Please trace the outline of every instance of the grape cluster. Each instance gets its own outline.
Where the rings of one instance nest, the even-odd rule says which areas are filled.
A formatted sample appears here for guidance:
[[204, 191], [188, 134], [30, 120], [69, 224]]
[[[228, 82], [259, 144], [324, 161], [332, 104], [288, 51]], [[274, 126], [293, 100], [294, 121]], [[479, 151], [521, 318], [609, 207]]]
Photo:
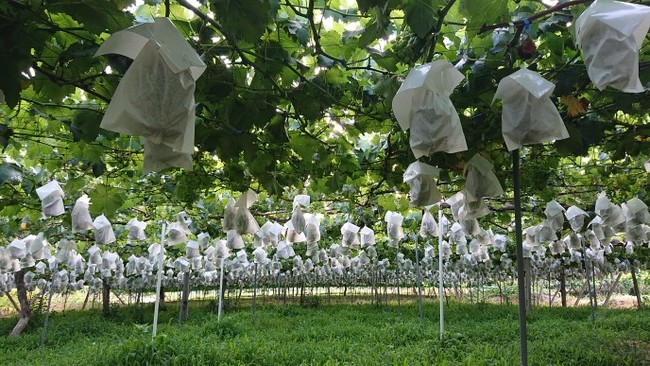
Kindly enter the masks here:
[[392, 46], [392, 51], [396, 54], [398, 61], [407, 64], [413, 64], [420, 58], [422, 53], [422, 49], [424, 42], [414, 34], [410, 34], [406, 35], [401, 35], [397, 36]]

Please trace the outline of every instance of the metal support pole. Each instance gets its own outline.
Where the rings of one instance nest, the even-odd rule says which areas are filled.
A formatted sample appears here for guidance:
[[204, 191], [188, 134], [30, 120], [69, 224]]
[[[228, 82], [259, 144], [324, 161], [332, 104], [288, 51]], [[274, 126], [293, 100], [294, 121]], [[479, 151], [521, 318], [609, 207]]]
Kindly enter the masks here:
[[418, 234], [415, 234], [415, 248], [416, 268], [417, 276], [418, 298], [418, 307], [420, 323], [422, 326], [423, 322], [423, 318], [422, 295], [422, 280], [420, 268], [419, 255]]
[[226, 259], [227, 258], [221, 258], [220, 271], [220, 283], [219, 290], [218, 311], [218, 323], [220, 320], [222, 312], [223, 294], [223, 285], [224, 267], [224, 263]]
[[442, 340], [444, 333], [444, 318], [443, 285], [443, 260], [441, 248], [443, 239], [442, 216], [443, 218], [442, 209], [442, 201], [439, 206], [438, 219], [438, 248], [439, 260], [438, 267], [439, 271], [438, 275], [439, 283], [439, 312], [440, 334], [440, 339]]
[[160, 249], [158, 257], [158, 267], [156, 287], [156, 297], [155, 304], [153, 325], [152, 338], [155, 338], [157, 333], [158, 320], [160, 297], [161, 287], [164, 256], [164, 249], [166, 229], [166, 222], [163, 220], [162, 225], [160, 245]]
[[41, 337], [39, 349], [43, 349], [45, 341], [47, 332], [49, 318], [51, 310], [51, 303], [54, 292], [50, 287], [50, 291], [48, 301], [44, 323], [43, 330]]
[[512, 151], [513, 167], [514, 201], [515, 215], [515, 234], [517, 261], [518, 285], [519, 320], [520, 342], [521, 366], [527, 366], [528, 362], [526, 316], [526, 301], [525, 296], [526, 290], [525, 285], [523, 251], [522, 226], [521, 195], [520, 185], [519, 154], [519, 149]]

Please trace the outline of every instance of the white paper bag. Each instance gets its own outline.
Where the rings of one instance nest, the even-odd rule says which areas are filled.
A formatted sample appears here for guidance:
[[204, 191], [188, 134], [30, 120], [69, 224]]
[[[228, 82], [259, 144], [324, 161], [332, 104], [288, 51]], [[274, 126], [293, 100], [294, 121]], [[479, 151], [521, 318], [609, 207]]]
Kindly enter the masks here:
[[341, 227], [340, 231], [342, 235], [341, 244], [345, 247], [358, 247], [360, 243], [360, 239], [359, 238], [358, 233], [360, 229], [358, 226], [348, 222], [347, 222]]
[[36, 193], [41, 201], [42, 208], [42, 212], [45, 217], [59, 216], [65, 212], [63, 200], [64, 193], [57, 180], [53, 180], [48, 183], [36, 189]]
[[167, 18], [157, 18], [155, 22], [138, 25], [116, 33], [107, 39], [98, 50], [96, 56], [112, 53], [124, 55], [134, 60], [118, 86], [101, 123], [101, 127], [113, 131], [144, 137], [154, 143], [168, 146], [177, 152], [192, 154], [194, 138], [194, 97], [195, 81], [207, 67]]
[[188, 241], [188, 237], [187, 236], [190, 232], [188, 228], [183, 224], [177, 221], [171, 224], [168, 230], [166, 244], [171, 246], [178, 245], [184, 243]]
[[236, 212], [235, 201], [233, 198], [229, 198], [224, 208], [224, 216], [222, 222], [223, 230], [226, 231], [231, 230], [235, 230], [235, 214]]
[[576, 206], [572, 206], [567, 209], [565, 215], [569, 222], [571, 227], [574, 232], [579, 232], [584, 225], [584, 219], [589, 216], [586, 212]]
[[305, 228], [306, 222], [302, 209], [303, 208], [299, 205], [294, 205], [292, 213], [291, 220], [294, 230], [299, 234], [303, 233]]
[[608, 0], [597, 0], [577, 19], [575, 28], [577, 45], [581, 49], [589, 77], [597, 88], [602, 90], [609, 86], [628, 93], [636, 93], [645, 90], [638, 77], [639, 67], [639, 50], [650, 27], [650, 7], [642, 5]]
[[73, 231], [82, 231], [89, 230], [93, 228], [93, 220], [89, 212], [90, 198], [85, 194], [78, 198], [73, 207], [71, 220], [72, 226]]
[[146, 235], [144, 231], [148, 223], [139, 221], [136, 216], [126, 223], [126, 228], [128, 232], [128, 238], [131, 240], [142, 240], [146, 239]]
[[419, 235], [424, 238], [429, 237], [437, 237], [438, 233], [438, 225], [430, 211], [425, 209], [422, 218], [421, 227], [420, 225]]
[[564, 215], [563, 215], [566, 210], [557, 202], [554, 200], [550, 200], [547, 204], [544, 212], [547, 220], [550, 226], [553, 231], [558, 231], [562, 229], [564, 221]]
[[108, 244], [114, 242], [116, 239], [111, 225], [107, 218], [103, 214], [94, 219], [93, 226], [95, 230], [95, 241], [100, 244]]
[[555, 86], [536, 72], [526, 69], [521, 69], [504, 78], [500, 81], [493, 100], [502, 99], [503, 103], [502, 120], [502, 134], [509, 151], [518, 149], [524, 145], [535, 144], [568, 138], [569, 135], [556, 107], [550, 98]]
[[410, 136], [410, 146], [416, 158], [429, 155], [434, 152], [441, 151], [452, 153], [468, 150], [459, 117], [454, 106], [449, 98], [454, 89], [465, 77], [450, 63], [442, 59], [413, 68], [409, 73], [393, 99], [392, 104], [393, 111], [398, 122], [403, 130], [411, 129]]
[[403, 216], [397, 212], [387, 211], [385, 215], [385, 221], [387, 224], [387, 234], [390, 240], [390, 245], [396, 247], [398, 243], [404, 236], [402, 226]]
[[607, 197], [605, 192], [601, 192], [595, 204], [595, 210], [596, 214], [602, 218], [603, 224], [615, 228], [624, 223], [626, 219], [623, 213], [622, 208], [617, 205], [611, 203]]
[[257, 199], [257, 194], [253, 191], [249, 189], [248, 191], [240, 196], [235, 204], [235, 214], [234, 219], [235, 229], [240, 235], [249, 234], [253, 234], [260, 229], [259, 225], [250, 212], [249, 209]]
[[479, 154], [477, 152], [469, 161], [466, 167], [467, 175], [465, 185], [463, 189], [464, 201], [468, 203], [479, 202], [485, 197], [495, 197], [503, 194], [504, 192], [493, 170], [493, 165]]
[[227, 247], [230, 249], [236, 250], [244, 248], [244, 242], [242, 237], [237, 231], [233, 230], [229, 230], [227, 233]]
[[143, 171], [144, 175], [150, 172], [159, 171], [168, 168], [178, 167], [187, 170], [192, 170], [193, 166], [192, 159], [192, 153], [180, 152], [174, 151], [173, 148], [163, 144], [159, 144], [142, 137], [140, 139], [144, 150]]
[[410, 189], [410, 206], [422, 207], [434, 204], [441, 200], [441, 196], [436, 186], [435, 179], [439, 177], [440, 169], [424, 163], [417, 161], [408, 166], [403, 176], [403, 181], [409, 185]]
[[307, 243], [314, 243], [319, 241], [321, 237], [320, 232], [320, 221], [318, 215], [314, 214], [308, 214], [304, 214], [306, 223], [304, 232], [306, 239]]
[[366, 226], [364, 226], [360, 231], [360, 243], [362, 247], [365, 247], [370, 245], [374, 245], [375, 243], [374, 231], [370, 228]]
[[647, 205], [642, 201], [636, 197], [635, 197], [626, 202], [622, 207], [623, 213], [626, 220], [627, 224], [632, 225], [639, 225], [647, 223], [650, 223], [650, 214]]

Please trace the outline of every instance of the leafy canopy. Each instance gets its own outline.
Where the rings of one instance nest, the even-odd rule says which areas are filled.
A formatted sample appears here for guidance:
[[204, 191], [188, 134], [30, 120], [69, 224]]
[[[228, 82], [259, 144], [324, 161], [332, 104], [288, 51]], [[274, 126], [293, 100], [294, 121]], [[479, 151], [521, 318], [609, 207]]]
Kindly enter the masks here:
[[[212, 218], [221, 214], [225, 200], [220, 192], [241, 191], [249, 187], [264, 193], [260, 211], [284, 206], [294, 193], [307, 193], [330, 210], [379, 219], [376, 209], [408, 210], [406, 197], [394, 197], [394, 191], [405, 192], [401, 174], [414, 158], [408, 147], [408, 134], [399, 129], [391, 112], [391, 100], [410, 67], [435, 59], [449, 59], [467, 77], [451, 97], [460, 115], [470, 151], [452, 155], [437, 153], [423, 161], [442, 168], [441, 189], [447, 197], [462, 188], [464, 163], [478, 151], [491, 160], [504, 187], [510, 187], [511, 160], [500, 135], [500, 108], [491, 104], [499, 80], [522, 66], [533, 68], [557, 85], [553, 98], [571, 135], [570, 139], [523, 149], [522, 177], [527, 209], [537, 210], [541, 203], [556, 197], [565, 204], [592, 205], [596, 191], [607, 189], [614, 200], [621, 201], [636, 195], [647, 201], [648, 177], [641, 166], [648, 156], [650, 99], [644, 94], [625, 94], [612, 90], [598, 91], [591, 85], [573, 35], [572, 22], [586, 7], [589, 1], [577, 1], [533, 20], [528, 28], [489, 25], [518, 20], [546, 11], [551, 6], [539, 1], [431, 0], [212, 0], [208, 1], [56, 0], [19, 0], [0, 3], [0, 87], [7, 103], [0, 110], [0, 138], [5, 162], [0, 167], [0, 216], [7, 220], [3, 227], [6, 235], [15, 230], [24, 216], [36, 223], [40, 211], [34, 189], [54, 177], [63, 183], [69, 206], [83, 193], [91, 195], [93, 214], [104, 213], [118, 221], [135, 214], [154, 219], [164, 206], [199, 210]], [[168, 14], [181, 32], [209, 65], [196, 87], [196, 148], [193, 172], [170, 170], [142, 176], [142, 145], [137, 138], [110, 133], [99, 128], [100, 119], [131, 60], [119, 56], [93, 57], [94, 52], [110, 34], [137, 23]], [[648, 83], [650, 54], [645, 42], [640, 52], [640, 78]], [[488, 219], [509, 222], [509, 216], [495, 213]], [[508, 205], [508, 197], [490, 202], [495, 207]]]

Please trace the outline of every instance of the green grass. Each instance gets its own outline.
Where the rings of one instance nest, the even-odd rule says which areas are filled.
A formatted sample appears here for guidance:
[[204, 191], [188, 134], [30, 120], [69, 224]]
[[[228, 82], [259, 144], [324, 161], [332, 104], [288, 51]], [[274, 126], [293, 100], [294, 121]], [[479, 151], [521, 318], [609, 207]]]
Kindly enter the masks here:
[[[307, 308], [296, 305], [258, 306], [255, 318], [249, 307], [225, 313], [220, 324], [207, 306], [190, 308], [190, 321], [178, 326], [176, 307], [172, 305], [161, 314], [158, 338], [151, 340], [152, 306], [118, 308], [111, 317], [105, 318], [97, 311], [70, 311], [52, 314], [45, 349], [38, 349], [42, 326], [32, 326], [19, 338], [6, 337], [16, 320], [0, 318], [0, 365], [298, 365], [516, 365], [519, 361], [517, 307], [507, 305], [450, 303], [446, 313], [446, 339], [438, 340], [438, 310], [436, 302], [426, 302], [425, 307], [426, 320], [423, 326], [419, 324], [415, 303], [404, 306], [341, 305], [321, 306]], [[650, 311], [598, 309], [596, 323], [591, 322], [589, 308], [536, 308], [528, 319], [530, 365], [650, 365]]]

